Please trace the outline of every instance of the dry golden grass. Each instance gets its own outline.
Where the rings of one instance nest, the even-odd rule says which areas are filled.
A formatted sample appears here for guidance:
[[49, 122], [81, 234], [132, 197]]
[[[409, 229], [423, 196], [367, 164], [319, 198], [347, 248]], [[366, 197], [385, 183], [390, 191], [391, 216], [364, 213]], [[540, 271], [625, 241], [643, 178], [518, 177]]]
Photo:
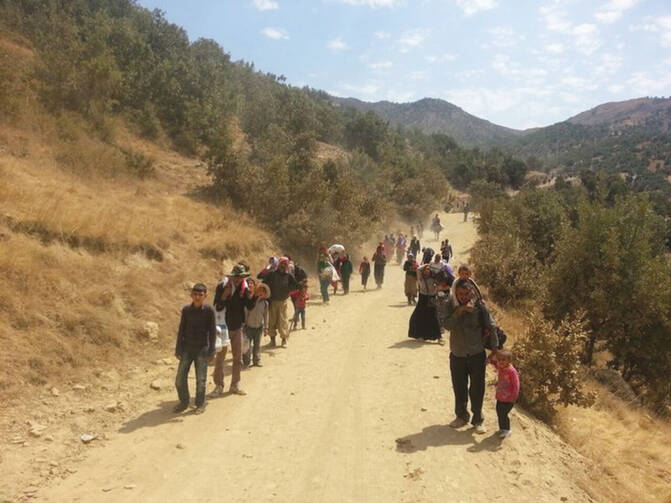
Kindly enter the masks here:
[[[565, 441], [593, 462], [590, 472], [584, 482], [584, 489], [600, 501], [628, 503], [632, 501], [649, 502], [671, 502], [671, 426], [667, 421], [655, 418], [637, 403], [624, 401], [596, 381], [588, 380], [588, 389], [595, 392], [597, 398], [593, 407], [583, 408], [573, 406], [560, 410], [557, 419], [556, 429]], [[494, 305], [497, 318], [509, 336], [509, 346], [513, 344], [517, 336], [526, 329], [524, 310], [505, 310]]]
[[[249, 218], [227, 207], [215, 206], [189, 195], [208, 178], [195, 161], [135, 139], [127, 144], [130, 148], [142, 147], [156, 159], [157, 177], [146, 180], [96, 171], [95, 165], [86, 174], [64, 167], [58, 158], [64, 147], [49, 124], [26, 128], [25, 123], [0, 126], [0, 342], [4, 350], [0, 359], [0, 401], [13, 402], [32, 385], [38, 386], [82, 379], [99, 369], [128, 367], [133, 362], [170, 354], [181, 305], [188, 302], [187, 285], [200, 280], [213, 287], [221, 271], [242, 258], [259, 269], [272, 249], [271, 236], [257, 228]], [[160, 340], [152, 345], [139, 334], [146, 320], [160, 323]], [[89, 138], [92, 156], [112, 147]], [[123, 130], [119, 137], [127, 141], [131, 136]]]

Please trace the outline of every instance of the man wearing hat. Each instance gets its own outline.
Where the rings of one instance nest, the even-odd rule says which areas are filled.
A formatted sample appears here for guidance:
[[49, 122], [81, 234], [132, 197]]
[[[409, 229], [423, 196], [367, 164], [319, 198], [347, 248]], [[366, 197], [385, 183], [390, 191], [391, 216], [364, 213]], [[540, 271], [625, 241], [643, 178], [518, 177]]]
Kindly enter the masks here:
[[271, 291], [270, 304], [269, 327], [269, 332], [272, 347], [276, 345], [276, 335], [278, 331], [282, 341], [282, 347], [286, 346], [289, 335], [287, 311], [287, 300], [292, 290], [298, 289], [299, 285], [293, 276], [288, 272], [289, 266], [289, 259], [281, 256], [277, 270], [267, 274], [262, 281], [269, 286]]
[[188, 375], [192, 362], [195, 366], [196, 380], [196, 414], [204, 412], [208, 359], [215, 353], [215, 340], [216, 334], [215, 313], [213, 307], [204, 303], [207, 293], [206, 285], [198, 283], [193, 286], [191, 293], [192, 303], [183, 307], [176, 343], [175, 354], [179, 361], [175, 383], [180, 403], [173, 409], [177, 413], [182, 412], [188, 408], [190, 398], [188, 386]]
[[245, 322], [246, 313], [245, 309], [250, 310], [255, 306], [256, 300], [253, 296], [247, 284], [246, 279], [249, 275], [245, 266], [241, 264], [236, 264], [228, 276], [229, 280], [225, 287], [222, 295], [222, 299], [226, 308], [226, 322], [229, 332], [233, 362], [231, 385], [229, 389], [231, 393], [242, 395], [247, 393], [239, 387], [242, 364], [242, 327]]

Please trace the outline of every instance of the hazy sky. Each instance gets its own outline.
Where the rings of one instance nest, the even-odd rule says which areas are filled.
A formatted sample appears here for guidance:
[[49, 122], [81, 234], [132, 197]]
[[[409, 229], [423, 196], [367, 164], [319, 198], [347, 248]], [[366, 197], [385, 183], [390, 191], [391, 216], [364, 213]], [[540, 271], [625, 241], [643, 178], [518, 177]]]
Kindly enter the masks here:
[[388, 100], [402, 103], [428, 97], [447, 99], [468, 112], [501, 125], [518, 128], [552, 124], [601, 103], [638, 97], [671, 95], [671, 0], [216, 0], [138, 0], [142, 6], [164, 10], [169, 20], [184, 27], [192, 40], [202, 37], [215, 39], [236, 60], [252, 61], [262, 71], [285, 75], [291, 85], [307, 85], [341, 96], [353, 96], [367, 101]]

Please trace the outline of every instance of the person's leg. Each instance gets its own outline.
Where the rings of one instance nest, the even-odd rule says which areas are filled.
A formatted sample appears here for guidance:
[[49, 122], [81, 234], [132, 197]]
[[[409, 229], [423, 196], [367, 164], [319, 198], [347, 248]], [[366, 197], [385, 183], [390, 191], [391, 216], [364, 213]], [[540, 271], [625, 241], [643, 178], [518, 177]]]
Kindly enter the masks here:
[[467, 422], [470, 417], [467, 409], [468, 397], [467, 383], [468, 377], [466, 366], [466, 358], [457, 357], [450, 353], [450, 366], [451, 378], [455, 400], [455, 415]]
[[195, 359], [196, 387], [196, 396], [195, 403], [196, 407], [204, 407], [205, 401], [208, 359], [207, 352], [207, 347], [198, 353]]
[[233, 358], [232, 375], [230, 389], [237, 389], [239, 385], [242, 362], [242, 328], [234, 331], [229, 331], [229, 334], [231, 342], [232, 358]]
[[263, 328], [261, 327], [247, 327], [247, 335], [250, 340], [250, 347], [252, 354], [252, 362], [256, 365], [260, 363], [260, 349], [261, 339]]
[[216, 353], [215, 360], [215, 367], [212, 375], [215, 386], [221, 386], [223, 389], [224, 383], [224, 362], [226, 357], [227, 351], [227, 346], [223, 346], [220, 352]]
[[277, 301], [279, 305], [278, 308], [278, 330], [281, 338], [284, 342], [289, 337], [288, 324], [288, 315], [287, 300], [283, 301]]
[[278, 306], [278, 301], [271, 301], [269, 308], [269, 320], [268, 325], [270, 338], [273, 345], [276, 339], [276, 334], [278, 326], [278, 319], [279, 315]]
[[184, 351], [181, 356], [178, 366], [175, 382], [175, 386], [177, 391], [179, 400], [182, 405], [189, 405], [190, 396], [188, 386], [188, 375], [193, 359], [186, 350]]
[[305, 329], [306, 323], [306, 309], [304, 306], [302, 309], [301, 307], [299, 312], [301, 319], [301, 323], [302, 329]]
[[242, 339], [242, 363], [244, 367], [249, 366], [251, 360], [252, 350], [252, 341], [247, 326], [243, 332]]
[[328, 302], [329, 300], [329, 295], [328, 291], [329, 281], [320, 278], [320, 288], [323, 302]]
[[509, 414], [515, 404], [513, 403], [502, 402], [497, 400], [496, 410], [498, 419], [499, 430], [503, 430], [510, 431], [510, 425]]
[[483, 423], [482, 409], [485, 391], [486, 357], [484, 350], [481, 354], [468, 357], [467, 366], [467, 370], [470, 381], [468, 392], [471, 403], [472, 419], [471, 424], [476, 425]]

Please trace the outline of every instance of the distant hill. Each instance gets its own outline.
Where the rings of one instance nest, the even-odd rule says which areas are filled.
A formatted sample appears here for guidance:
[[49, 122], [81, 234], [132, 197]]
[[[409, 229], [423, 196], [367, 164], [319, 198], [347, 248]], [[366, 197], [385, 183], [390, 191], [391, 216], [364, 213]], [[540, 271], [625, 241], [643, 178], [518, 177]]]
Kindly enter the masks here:
[[418, 129], [425, 133], [443, 133], [452, 137], [461, 145], [471, 147], [476, 146], [480, 147], [500, 145], [520, 136], [524, 132], [494, 124], [486, 120], [474, 116], [466, 112], [457, 106], [442, 99], [426, 98], [410, 103], [395, 103], [387, 101], [382, 101], [371, 103], [352, 98], [344, 98], [332, 97], [332, 102], [361, 111], [372, 111], [393, 125], [411, 129]]
[[671, 98], [638, 98], [626, 101], [606, 103], [593, 108], [568, 119], [567, 122], [587, 126], [608, 126], [612, 128], [646, 127], [657, 132], [669, 131], [671, 127]]
[[587, 167], [600, 168], [612, 172], [625, 172], [641, 174], [647, 172], [667, 171], [671, 163], [671, 98], [639, 98], [626, 101], [603, 104], [556, 124], [530, 131], [522, 137], [509, 142], [504, 148], [512, 154], [522, 157], [534, 156], [542, 160], [546, 168], [557, 168], [575, 172]]

